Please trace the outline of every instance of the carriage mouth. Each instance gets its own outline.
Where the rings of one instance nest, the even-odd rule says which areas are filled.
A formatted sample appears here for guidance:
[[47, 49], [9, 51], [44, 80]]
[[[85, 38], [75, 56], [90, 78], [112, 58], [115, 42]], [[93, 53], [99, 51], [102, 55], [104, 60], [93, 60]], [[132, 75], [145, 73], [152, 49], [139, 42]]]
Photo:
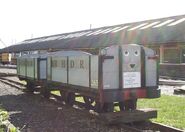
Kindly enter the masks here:
[[133, 68], [135, 67], [135, 64], [130, 64], [130, 67]]

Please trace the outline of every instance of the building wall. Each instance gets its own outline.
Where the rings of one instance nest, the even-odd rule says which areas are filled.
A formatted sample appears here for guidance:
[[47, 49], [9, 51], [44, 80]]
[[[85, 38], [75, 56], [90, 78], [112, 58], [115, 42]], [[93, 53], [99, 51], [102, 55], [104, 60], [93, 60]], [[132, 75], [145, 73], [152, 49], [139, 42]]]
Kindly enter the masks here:
[[169, 77], [175, 79], [180, 79], [185, 80], [185, 64], [160, 64], [159, 67], [159, 75], [162, 76]]
[[161, 45], [157, 47], [156, 46], [150, 47], [155, 50], [159, 57], [159, 63], [160, 61], [159, 70], [159, 75], [161, 76], [165, 76], [173, 78], [177, 78], [185, 80], [185, 44], [181, 44], [175, 43], [177, 44], [161, 44]]

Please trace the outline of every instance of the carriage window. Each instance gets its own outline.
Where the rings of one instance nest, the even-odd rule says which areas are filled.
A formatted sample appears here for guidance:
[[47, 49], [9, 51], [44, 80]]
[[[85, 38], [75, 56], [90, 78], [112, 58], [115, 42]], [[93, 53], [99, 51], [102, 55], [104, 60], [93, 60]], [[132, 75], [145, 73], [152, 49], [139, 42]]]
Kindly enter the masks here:
[[163, 63], [180, 63], [180, 53], [178, 49], [164, 49], [164, 56]]

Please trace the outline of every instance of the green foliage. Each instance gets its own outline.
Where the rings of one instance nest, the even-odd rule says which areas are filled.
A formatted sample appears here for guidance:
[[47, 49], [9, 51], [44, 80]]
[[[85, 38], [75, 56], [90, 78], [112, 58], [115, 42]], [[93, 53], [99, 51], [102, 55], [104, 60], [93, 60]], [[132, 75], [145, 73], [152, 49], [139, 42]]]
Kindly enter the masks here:
[[17, 132], [17, 129], [14, 127], [13, 127], [9, 129], [9, 132]]
[[0, 111], [0, 124], [4, 121], [8, 119], [9, 117], [8, 112], [4, 111]]
[[[154, 99], [139, 99], [137, 104], [139, 108], [152, 108], [157, 109], [158, 113], [158, 115], [156, 119], [152, 119], [152, 121], [153, 121], [164, 124], [172, 126], [177, 128], [184, 129], [185, 131], [185, 97], [171, 96], [166, 95], [162, 95], [160, 98]], [[78, 97], [77, 96], [76, 101], [83, 102], [84, 102], [82, 97]], [[59, 95], [61, 94], [57, 91], [52, 91], [53, 94]], [[117, 107], [116, 106], [115, 111], [119, 111], [119, 108]]]
[[[9, 117], [9, 116], [8, 112], [3, 109], [0, 108], [0, 132], [4, 132], [6, 129], [6, 124]], [[18, 129], [14, 127], [11, 127], [11, 129], [10, 127], [8, 131], [11, 132], [17, 132]]]
[[28, 83], [25, 81], [18, 81], [21, 83], [25, 85]]
[[4, 132], [5, 128], [5, 126], [3, 122], [8, 119], [9, 115], [7, 114], [9, 113], [0, 108], [0, 132]]
[[3, 127], [2, 129], [0, 125], [0, 132], [4, 132], [5, 131]]
[[157, 122], [161, 123], [175, 127], [185, 130], [185, 97], [170, 96], [166, 95], [162, 95], [160, 98], [154, 99], [142, 99], [138, 101], [138, 107], [141, 108], [153, 108], [157, 109], [158, 113], [158, 115], [157, 119], [153, 119], [151, 120]]
[[60, 92], [58, 91], [51, 91], [51, 93], [56, 95], [60, 96]]

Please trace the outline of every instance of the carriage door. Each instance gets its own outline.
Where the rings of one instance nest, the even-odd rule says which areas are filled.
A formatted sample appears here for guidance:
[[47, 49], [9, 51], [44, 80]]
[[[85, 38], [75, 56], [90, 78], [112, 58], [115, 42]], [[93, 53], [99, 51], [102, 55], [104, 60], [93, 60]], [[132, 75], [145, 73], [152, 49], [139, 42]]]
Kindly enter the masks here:
[[47, 59], [39, 59], [39, 70], [40, 76], [39, 74], [40, 79], [46, 79], [47, 71]]

